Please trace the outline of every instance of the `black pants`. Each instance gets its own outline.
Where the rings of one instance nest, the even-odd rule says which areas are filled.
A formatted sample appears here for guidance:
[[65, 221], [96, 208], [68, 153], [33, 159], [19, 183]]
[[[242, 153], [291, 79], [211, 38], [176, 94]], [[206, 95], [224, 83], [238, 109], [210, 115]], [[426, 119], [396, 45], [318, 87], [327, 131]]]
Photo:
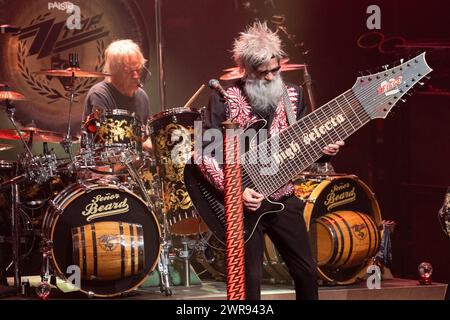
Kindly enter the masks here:
[[263, 270], [264, 233], [267, 233], [281, 255], [294, 281], [297, 300], [314, 300], [318, 299], [318, 288], [317, 281], [316, 264], [311, 254], [310, 243], [303, 217], [304, 204], [294, 196], [290, 196], [287, 200], [283, 201], [285, 208], [282, 212], [266, 214], [261, 220], [257, 229], [252, 237], [245, 245], [245, 265], [246, 287], [246, 298], [250, 300], [259, 300], [261, 297], [261, 285]]

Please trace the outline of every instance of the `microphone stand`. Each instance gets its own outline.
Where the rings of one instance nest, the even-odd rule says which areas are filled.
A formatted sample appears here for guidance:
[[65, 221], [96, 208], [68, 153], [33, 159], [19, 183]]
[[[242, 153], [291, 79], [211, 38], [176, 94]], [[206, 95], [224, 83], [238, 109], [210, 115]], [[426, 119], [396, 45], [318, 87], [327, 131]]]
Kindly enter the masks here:
[[311, 111], [314, 111], [316, 108], [316, 104], [315, 99], [313, 94], [312, 85], [312, 79], [310, 74], [309, 74], [307, 65], [305, 62], [304, 73], [304, 83], [306, 87], [307, 93], [309, 98]]
[[[307, 64], [305, 62], [304, 71], [304, 85], [305, 85], [309, 100], [310, 104], [311, 111], [314, 111], [316, 108], [316, 103], [313, 92], [312, 83], [312, 79], [310, 73], [309, 73]], [[281, 21], [277, 23], [273, 21], [276, 24], [278, 24], [277, 29], [284, 33], [292, 44], [293, 44], [295, 48], [298, 48], [303, 47], [303, 43], [297, 43], [295, 40], [295, 35], [292, 35], [288, 33], [286, 27], [282, 24], [284, 20], [282, 19]], [[304, 51], [299, 49], [302, 56], [306, 58], [307, 53], [308, 55], [308, 50]]]

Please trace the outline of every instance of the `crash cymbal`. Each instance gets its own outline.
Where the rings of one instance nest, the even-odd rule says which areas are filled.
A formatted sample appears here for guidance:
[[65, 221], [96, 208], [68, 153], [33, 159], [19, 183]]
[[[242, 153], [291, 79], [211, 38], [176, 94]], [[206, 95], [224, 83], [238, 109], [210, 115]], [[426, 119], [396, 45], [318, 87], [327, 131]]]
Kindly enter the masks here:
[[[19, 140], [20, 138], [16, 130], [14, 129], [0, 129], [0, 139], [13, 140]], [[22, 133], [24, 137], [29, 133], [24, 132], [22, 132]]]
[[26, 100], [25, 96], [19, 93], [14, 91], [8, 86], [4, 84], [0, 84], [0, 100], [10, 100], [15, 101], [22, 100]]
[[[58, 143], [62, 141], [65, 137], [65, 135], [60, 133], [34, 128], [21, 128], [21, 134], [24, 140], [29, 140], [31, 133], [34, 142], [43, 142]], [[0, 139], [13, 140], [20, 140], [19, 135], [15, 129], [0, 129]], [[73, 142], [77, 142], [78, 138], [72, 135], [71, 140]]]
[[15, 146], [7, 144], [0, 144], [0, 152], [3, 151], [9, 150], [14, 148]]
[[49, 76], [60, 77], [71, 77], [73, 76], [79, 78], [98, 78], [103, 77], [110, 76], [110, 74], [99, 72], [86, 71], [82, 70], [79, 68], [68, 68], [66, 69], [55, 69], [43, 70], [35, 72], [34, 73], [36, 74]]
[[[244, 73], [239, 67], [234, 67], [225, 69], [223, 70], [227, 72], [218, 78], [221, 80], [231, 80], [238, 79], [243, 77]], [[305, 65], [303, 64], [293, 64], [283, 63], [283, 61], [281, 61], [281, 67], [280, 71], [282, 72], [298, 70], [304, 69]]]
[[46, 130], [40, 129], [35, 126], [31, 124], [29, 125], [21, 128], [21, 131], [28, 132], [38, 133], [43, 132], [48, 132], [48, 130]]

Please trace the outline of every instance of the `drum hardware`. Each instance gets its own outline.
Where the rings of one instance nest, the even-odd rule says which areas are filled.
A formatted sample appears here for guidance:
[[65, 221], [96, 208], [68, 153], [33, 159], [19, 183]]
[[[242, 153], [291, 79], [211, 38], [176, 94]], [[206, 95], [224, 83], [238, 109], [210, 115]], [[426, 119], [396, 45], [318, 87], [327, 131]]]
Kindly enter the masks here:
[[[172, 291], [170, 282], [169, 277], [169, 269], [168, 267], [170, 262], [169, 257], [169, 250], [171, 246], [170, 242], [168, 241], [167, 226], [167, 222], [166, 215], [162, 214], [163, 219], [162, 228], [162, 233], [160, 238], [161, 244], [162, 249], [160, 254], [160, 258], [158, 262], [158, 269], [160, 273], [161, 278], [160, 287], [161, 292], [168, 296], [172, 296]], [[122, 159], [129, 159], [124, 162], [132, 178], [138, 186], [146, 202], [149, 209], [152, 210], [156, 209], [151, 200], [146, 190], [142, 180], [134, 167], [131, 162], [131, 157], [126, 157], [124, 151]]]
[[195, 257], [202, 252], [205, 257], [204, 252], [208, 245], [202, 236], [195, 239], [189, 236], [182, 236], [178, 244], [181, 244], [181, 248], [177, 248], [174, 250], [176, 254], [174, 258], [182, 261], [183, 267], [183, 280], [185, 288], [190, 286], [190, 280], [191, 260]]
[[190, 264], [189, 260], [190, 260], [188, 245], [188, 241], [185, 237], [182, 241], [183, 249], [180, 253], [179, 257], [183, 260], [184, 264], [184, 275], [185, 287], [189, 287], [190, 285]]
[[52, 242], [43, 238], [41, 241], [40, 247], [43, 259], [42, 267], [41, 280], [40, 284], [36, 288], [36, 293], [40, 299], [44, 300], [48, 299], [51, 293], [51, 287], [50, 282], [56, 282], [56, 279], [52, 281], [52, 277], [54, 278], [50, 271], [50, 261], [52, 246]]
[[98, 78], [107, 76], [109, 75], [104, 73], [98, 72], [93, 72], [81, 70], [79, 66], [78, 53], [69, 53], [69, 63], [70, 67], [66, 69], [60, 70], [43, 70], [35, 72], [35, 74], [56, 77], [69, 78], [64, 83], [64, 87], [68, 92], [69, 96], [69, 100], [68, 123], [66, 135], [60, 143], [65, 151], [69, 156], [72, 164], [74, 161], [72, 151], [71, 123], [72, 117], [72, 112], [75, 95], [75, 78], [89, 78], [93, 77]]
[[14, 273], [14, 287], [18, 290], [20, 290], [21, 281], [20, 260], [20, 239], [19, 216], [19, 209], [18, 211], [19, 199], [18, 184], [14, 183], [11, 188], [12, 192], [12, 206], [11, 220], [13, 236], [13, 241], [12, 245], [13, 251]]
[[[17, 179], [15, 180], [11, 179], [11, 200], [12, 198], [11, 207], [11, 223], [13, 240], [12, 247], [13, 252], [14, 272], [14, 287], [20, 292], [21, 281], [20, 262], [20, 239], [19, 216], [19, 200], [18, 181], [23, 179]], [[33, 156], [33, 155], [29, 147], [25, 142], [15, 122], [14, 117], [15, 108], [11, 105], [8, 99], [5, 101], [6, 111], [8, 118], [16, 130], [29, 155]], [[4, 186], [4, 183], [0, 184]]]
[[160, 290], [163, 293], [167, 296], [171, 296], [173, 293], [171, 287], [169, 276], [169, 269], [168, 267], [170, 263], [169, 256], [169, 249], [171, 245], [170, 242], [165, 239], [162, 239], [162, 250], [160, 254], [160, 258], [158, 262], [158, 269], [161, 277]]

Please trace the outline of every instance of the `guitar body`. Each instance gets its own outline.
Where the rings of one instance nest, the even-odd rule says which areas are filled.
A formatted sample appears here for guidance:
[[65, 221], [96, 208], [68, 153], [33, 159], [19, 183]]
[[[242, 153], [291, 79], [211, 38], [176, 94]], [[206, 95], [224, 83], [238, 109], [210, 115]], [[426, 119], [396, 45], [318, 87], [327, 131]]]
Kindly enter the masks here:
[[[223, 193], [218, 190], [213, 186], [209, 182], [203, 175], [195, 164], [189, 164], [185, 166], [184, 173], [185, 185], [188, 192], [197, 211], [215, 237], [221, 242], [225, 244], [225, 231], [226, 219], [224, 207], [224, 198]], [[266, 214], [280, 211], [285, 207], [281, 204], [264, 200], [260, 208], [256, 211], [249, 211], [244, 209], [244, 242], [248, 241], [251, 237], [257, 226], [260, 219]]]

